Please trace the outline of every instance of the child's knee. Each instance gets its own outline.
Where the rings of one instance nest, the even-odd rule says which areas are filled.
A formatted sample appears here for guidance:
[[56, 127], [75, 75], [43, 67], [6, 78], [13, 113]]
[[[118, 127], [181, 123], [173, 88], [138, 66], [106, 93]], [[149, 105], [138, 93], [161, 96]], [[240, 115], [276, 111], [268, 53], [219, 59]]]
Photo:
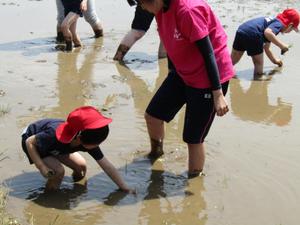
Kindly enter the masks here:
[[63, 166], [59, 166], [59, 167], [54, 169], [55, 173], [55, 174], [54, 178], [62, 179], [63, 178], [65, 174], [65, 170]]

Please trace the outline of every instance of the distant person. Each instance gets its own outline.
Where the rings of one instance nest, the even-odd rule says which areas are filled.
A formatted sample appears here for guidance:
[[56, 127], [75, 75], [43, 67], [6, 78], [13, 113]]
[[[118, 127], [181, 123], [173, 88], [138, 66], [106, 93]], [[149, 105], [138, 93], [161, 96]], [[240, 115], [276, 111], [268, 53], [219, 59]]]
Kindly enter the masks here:
[[151, 150], [148, 156], [151, 160], [159, 157], [163, 154], [164, 124], [166, 122], [170, 122], [185, 104], [185, 117], [183, 133], [183, 139], [186, 143], [188, 148], [188, 176], [191, 177], [199, 176], [203, 171], [205, 160], [205, 151], [204, 142], [216, 114], [223, 117], [229, 110], [228, 105], [224, 96], [227, 91], [230, 79], [233, 77], [234, 73], [229, 51], [227, 47], [227, 36], [219, 20], [206, 1], [198, 0], [137, 0], [142, 7], [155, 15], [158, 27], [158, 31], [161, 39], [166, 49], [170, 62], [168, 75], [150, 102], [146, 110], [145, 117], [151, 144]]
[[30, 163], [35, 165], [42, 175], [47, 179], [46, 190], [55, 190], [59, 188], [65, 173], [64, 165], [73, 170], [72, 175], [74, 182], [82, 180], [86, 175], [87, 167], [85, 159], [77, 151], [86, 152], [92, 156], [104, 171], [117, 185], [120, 189], [126, 192], [134, 192], [125, 183], [117, 170], [108, 160], [103, 154], [99, 146], [107, 137], [109, 132], [108, 125], [112, 120], [103, 116], [98, 110], [90, 106], [85, 106], [73, 110], [68, 116], [66, 121], [59, 119], [43, 119], [30, 124], [26, 129], [22, 135], [22, 147]]
[[232, 61], [234, 65], [239, 62], [245, 51], [247, 51], [247, 54], [252, 57], [252, 60], [254, 64], [254, 76], [263, 76], [263, 68], [264, 60], [263, 53], [264, 51], [272, 63], [282, 67], [283, 63], [282, 60], [274, 56], [273, 52], [272, 52], [270, 47], [272, 43], [281, 49], [281, 53], [282, 55], [289, 50], [289, 46], [281, 41], [275, 36], [280, 33], [288, 33], [293, 30], [298, 32], [299, 17], [299, 13], [294, 9], [290, 8], [283, 11], [282, 13], [278, 14], [276, 18], [268, 17], [261, 17], [250, 20], [240, 25], [236, 33], [234, 41], [231, 55]]
[[[93, 30], [96, 38], [103, 36], [103, 29], [98, 16], [96, 12], [95, 4], [95, 0], [83, 0], [81, 3], [81, 8], [86, 8], [86, 10], [82, 12], [83, 16], [88, 23], [89, 23]], [[57, 36], [56, 38], [58, 42], [63, 42], [64, 40], [63, 33], [61, 27], [63, 21], [65, 17], [64, 8], [63, 3], [62, 5], [62, 0], [56, 0], [57, 12]]]
[[72, 51], [73, 47], [73, 43], [74, 43], [74, 47], [80, 47], [82, 46], [81, 41], [76, 31], [77, 21], [79, 17], [82, 17], [82, 12], [87, 10], [86, 0], [61, 0], [64, 8], [64, 14], [65, 16], [62, 22], [61, 27], [61, 31], [62, 31], [66, 46], [65, 50], [68, 51]]
[[[130, 49], [135, 43], [137, 41], [143, 37], [150, 27], [151, 24], [154, 17], [155, 16], [151, 13], [143, 9], [140, 5], [141, 4], [137, 4], [135, 11], [134, 19], [133, 20], [131, 25], [131, 29], [124, 37], [118, 47], [113, 59], [117, 61], [122, 61], [124, 57]], [[166, 53], [163, 45], [161, 41], [160, 42], [158, 53], [158, 58], [164, 58], [166, 57]], [[131, 0], [127, 0], [129, 5], [131, 6], [136, 5], [136, 2]]]

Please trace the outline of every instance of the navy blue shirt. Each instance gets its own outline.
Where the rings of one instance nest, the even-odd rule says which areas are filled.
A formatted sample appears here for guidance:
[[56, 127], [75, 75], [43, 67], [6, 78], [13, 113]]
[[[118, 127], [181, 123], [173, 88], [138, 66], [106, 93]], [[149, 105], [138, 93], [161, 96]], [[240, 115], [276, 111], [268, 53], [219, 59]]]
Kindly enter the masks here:
[[281, 31], [284, 26], [278, 19], [271, 17], [261, 17], [253, 19], [252, 19], [240, 25], [237, 32], [243, 33], [243, 35], [245, 35], [252, 39], [256, 39], [260, 40], [264, 42], [268, 42], [270, 41], [265, 38], [264, 33], [265, 29], [270, 28], [275, 35], [276, 35]]
[[27, 138], [35, 134], [36, 138], [37, 146], [36, 146], [41, 158], [52, 155], [54, 156], [59, 155], [70, 154], [79, 151], [87, 152], [96, 160], [101, 160], [104, 156], [100, 148], [101, 147], [97, 147], [89, 150], [84, 148], [82, 145], [75, 147], [71, 147], [70, 144], [65, 144], [57, 140], [55, 132], [57, 127], [65, 120], [57, 119], [43, 119], [33, 123], [29, 125], [25, 133], [26, 137]]

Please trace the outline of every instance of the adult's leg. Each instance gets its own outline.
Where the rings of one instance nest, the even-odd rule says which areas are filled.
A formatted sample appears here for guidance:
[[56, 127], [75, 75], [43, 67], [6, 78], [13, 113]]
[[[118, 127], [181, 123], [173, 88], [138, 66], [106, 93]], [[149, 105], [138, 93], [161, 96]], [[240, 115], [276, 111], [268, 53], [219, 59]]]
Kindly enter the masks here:
[[145, 31], [141, 30], [139, 30], [131, 29], [124, 37], [119, 45], [117, 50], [113, 58], [114, 60], [121, 61], [129, 50], [134, 44], [137, 40], [141, 39], [145, 34]]
[[[186, 107], [184, 128], [183, 135], [183, 140], [187, 143], [189, 152], [189, 158], [188, 173], [190, 177], [198, 176], [202, 171], [204, 167], [205, 159], [205, 154], [204, 141], [209, 131], [214, 119], [215, 115], [214, 102], [211, 90], [207, 89], [199, 89], [187, 87], [187, 102]], [[222, 90], [224, 95], [226, 95], [228, 88], [229, 82], [222, 83]]]
[[258, 77], [263, 75], [263, 68], [264, 60], [263, 53], [260, 54], [252, 56], [252, 60], [254, 65], [254, 77]]
[[135, 43], [138, 40], [142, 38], [149, 28], [151, 24], [154, 17], [155, 16], [146, 10], [145, 10], [138, 4], [136, 7], [135, 14], [131, 25], [131, 29], [124, 37], [119, 45], [114, 57], [112, 58], [115, 60], [121, 61], [129, 50]]
[[43, 160], [47, 167], [48, 167], [54, 171], [55, 173], [54, 175], [49, 178], [48, 179], [46, 185], [46, 190], [57, 190], [59, 187], [61, 183], [65, 173], [64, 167], [63, 166], [58, 159], [52, 156], [47, 157], [43, 158]]
[[203, 171], [205, 160], [205, 152], [204, 143], [201, 143], [197, 144], [188, 144], [188, 167], [188, 173], [190, 178], [197, 176]]
[[75, 182], [76, 182], [84, 178], [86, 174], [87, 168], [86, 164], [86, 160], [77, 152], [66, 155], [62, 155], [58, 156], [58, 160], [65, 165], [73, 170], [73, 174], [72, 175]]
[[61, 0], [56, 0], [57, 14], [57, 25], [56, 29], [57, 31], [57, 35], [56, 40], [59, 42], [63, 42], [64, 40], [63, 34], [61, 29], [61, 25], [64, 19], [64, 7]]
[[233, 49], [232, 48], [231, 56], [232, 64], [234, 65], [239, 62], [244, 53], [244, 51], [240, 51]]
[[185, 95], [184, 84], [182, 80], [176, 72], [172, 71], [167, 77], [153, 97], [146, 110], [145, 117], [146, 122], [151, 144], [151, 149], [149, 157], [154, 159], [157, 158], [163, 154], [164, 123], [164, 121], [168, 122], [172, 120], [179, 110], [181, 109], [185, 102]]
[[98, 16], [96, 11], [95, 0], [88, 0], [87, 3], [87, 9], [84, 13], [83, 11], [83, 15], [85, 19], [91, 26], [95, 34], [95, 38], [97, 38], [103, 36], [103, 28], [100, 22], [100, 20]]
[[147, 126], [147, 128], [150, 140], [151, 148], [151, 150], [148, 156], [155, 159], [159, 157], [164, 154], [163, 149], [164, 129], [164, 121], [159, 119], [152, 116], [147, 113], [145, 113], [145, 118]]

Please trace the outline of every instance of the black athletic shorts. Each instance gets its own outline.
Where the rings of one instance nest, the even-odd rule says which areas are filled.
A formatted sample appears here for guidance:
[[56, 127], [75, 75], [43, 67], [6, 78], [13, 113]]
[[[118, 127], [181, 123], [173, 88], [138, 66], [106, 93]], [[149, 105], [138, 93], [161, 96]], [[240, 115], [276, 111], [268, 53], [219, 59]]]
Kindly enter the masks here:
[[82, 1], [83, 0], [62, 0], [62, 3], [64, 7], [64, 15], [67, 16], [69, 12], [72, 12], [77, 14], [81, 17], [83, 16], [82, 11], [80, 9], [80, 5]]
[[246, 51], [248, 56], [252, 56], [261, 54], [262, 52], [263, 54], [263, 48], [264, 44], [263, 40], [252, 38], [250, 38], [246, 35], [241, 32], [237, 31], [235, 37], [233, 44], [233, 49], [237, 50], [238, 51]]
[[[208, 133], [215, 116], [215, 113], [213, 97], [211, 89], [200, 89], [187, 86], [179, 75], [174, 71], [170, 71], [167, 77], [153, 97], [146, 110], [149, 115], [166, 122], [170, 122], [185, 103], [186, 106], [183, 135], [183, 139], [186, 143], [195, 144], [203, 143]], [[226, 94], [228, 87], [229, 81], [222, 84], [223, 93]]]

